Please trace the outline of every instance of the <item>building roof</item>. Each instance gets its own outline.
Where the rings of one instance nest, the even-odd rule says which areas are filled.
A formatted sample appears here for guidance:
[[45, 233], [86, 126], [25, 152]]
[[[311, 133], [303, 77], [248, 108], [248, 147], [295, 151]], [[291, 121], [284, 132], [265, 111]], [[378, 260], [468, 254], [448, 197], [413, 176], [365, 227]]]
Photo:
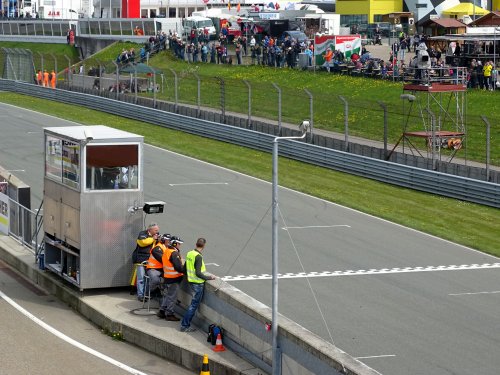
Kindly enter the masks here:
[[481, 17], [470, 23], [470, 26], [477, 25], [485, 26], [488, 25], [494, 25], [496, 26], [500, 24], [500, 11], [491, 11], [491, 12]]
[[446, 28], [458, 28], [465, 27], [467, 26], [463, 23], [455, 19], [451, 18], [441, 18], [437, 19], [431, 19], [423, 23], [423, 26], [426, 27], [433, 25], [431, 24], [436, 24], [439, 26]]

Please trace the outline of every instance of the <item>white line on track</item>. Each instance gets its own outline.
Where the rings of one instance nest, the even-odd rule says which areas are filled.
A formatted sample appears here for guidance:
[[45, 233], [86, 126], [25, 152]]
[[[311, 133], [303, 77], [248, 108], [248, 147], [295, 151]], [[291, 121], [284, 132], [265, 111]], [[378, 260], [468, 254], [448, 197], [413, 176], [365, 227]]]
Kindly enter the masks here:
[[87, 346], [69, 337], [41, 320], [22, 307], [1, 291], [0, 292], [0, 297], [25, 316], [43, 328], [57, 337], [81, 350], [82, 350], [115, 366], [131, 374], [140, 375], [147, 375], [146, 373], [139, 371], [110, 357]]
[[327, 225], [323, 226], [320, 225], [316, 226], [305, 226], [287, 227], [282, 227], [283, 230], [296, 229], [306, 229], [323, 228], [330, 228], [341, 227], [345, 227], [349, 228], [352, 226], [348, 225]]
[[388, 354], [390, 355], [380, 355], [370, 356], [356, 357], [354, 358], [359, 360], [361, 359], [365, 359], [378, 358], [395, 357], [397, 356], [393, 354]]
[[456, 296], [473, 295], [490, 294], [496, 294], [500, 293], [500, 291], [484, 291], [482, 292], [476, 292], [458, 293], [448, 294], [448, 296]]
[[[349, 276], [359, 276], [374, 275], [389, 274], [412, 273], [428, 272], [447, 271], [472, 270], [479, 270], [500, 268], [500, 263], [486, 263], [484, 264], [459, 265], [416, 267], [410, 267], [386, 269], [353, 270], [313, 272], [305, 273], [306, 272], [292, 273], [278, 274], [278, 279], [311, 278], [326, 277]], [[264, 274], [260, 275], [248, 275], [226, 276], [222, 278], [225, 281], [242, 281], [265, 280], [272, 279], [272, 276], [268, 274]]]
[[196, 183], [187, 183], [173, 184], [169, 184], [169, 186], [186, 186], [203, 185], [227, 185], [230, 183], [224, 182], [215, 182], [211, 183], [207, 182], [198, 182]]
[[220, 267], [220, 265], [216, 263], [207, 263], [204, 265], [209, 266], [207, 265], [212, 265], [216, 267]]
[[7, 170], [7, 172], [25, 172], [25, 170], [23, 169], [19, 169], [15, 170]]

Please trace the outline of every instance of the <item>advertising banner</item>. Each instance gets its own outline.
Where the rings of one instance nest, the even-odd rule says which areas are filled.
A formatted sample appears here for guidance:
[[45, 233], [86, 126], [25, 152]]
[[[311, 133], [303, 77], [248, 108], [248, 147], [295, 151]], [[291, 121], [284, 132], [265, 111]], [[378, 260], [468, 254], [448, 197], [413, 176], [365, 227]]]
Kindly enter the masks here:
[[0, 233], [7, 235], [9, 234], [9, 200], [8, 196], [3, 193], [0, 192]]
[[355, 53], [360, 54], [361, 50], [361, 39], [359, 35], [349, 35], [345, 36], [336, 36], [335, 47], [336, 50], [339, 50], [344, 53], [346, 59], [350, 59], [351, 55]]
[[316, 35], [315, 38], [314, 52], [315, 56], [315, 63], [318, 67], [324, 64], [324, 60], [323, 56], [329, 46], [334, 52], [335, 48], [335, 36], [331, 35]]
[[323, 56], [329, 46], [333, 51], [339, 50], [344, 53], [346, 59], [350, 59], [351, 55], [355, 53], [360, 54], [361, 50], [361, 39], [360, 35], [347, 35], [343, 36], [323, 35], [315, 35], [315, 62], [318, 67], [324, 64], [324, 60]]

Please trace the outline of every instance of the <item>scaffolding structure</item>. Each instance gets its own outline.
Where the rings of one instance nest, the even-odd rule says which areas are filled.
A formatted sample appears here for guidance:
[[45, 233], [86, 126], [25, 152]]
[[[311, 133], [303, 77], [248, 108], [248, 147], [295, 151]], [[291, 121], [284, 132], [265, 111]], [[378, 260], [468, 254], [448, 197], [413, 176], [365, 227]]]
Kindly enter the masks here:
[[[431, 80], [424, 84], [420, 83], [404, 84], [401, 98], [403, 102], [403, 130], [399, 139], [387, 158], [388, 160], [398, 145], [402, 144], [404, 154], [408, 150], [414, 155], [431, 158], [433, 167], [435, 170], [437, 161], [451, 162], [457, 152], [463, 148], [466, 138], [467, 131], [466, 127], [467, 89], [465, 82], [454, 79], [447, 82], [442, 80], [434, 82]], [[415, 144], [415, 139], [424, 139], [426, 143], [426, 156]], [[420, 122], [419, 129], [415, 130], [415, 120]], [[441, 150], [450, 150], [444, 154]]]

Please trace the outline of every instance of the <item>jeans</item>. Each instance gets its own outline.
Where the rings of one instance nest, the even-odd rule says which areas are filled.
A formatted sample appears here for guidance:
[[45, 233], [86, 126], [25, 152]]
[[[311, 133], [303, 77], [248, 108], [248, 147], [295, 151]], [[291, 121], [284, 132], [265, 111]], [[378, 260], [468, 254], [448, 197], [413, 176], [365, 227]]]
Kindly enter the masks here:
[[137, 295], [138, 297], [143, 298], [144, 294], [144, 283], [145, 267], [141, 265], [138, 265], [137, 268], [136, 275]]
[[163, 286], [163, 298], [161, 304], [160, 310], [162, 310], [168, 315], [174, 315], [174, 308], [177, 301], [177, 296], [179, 285], [179, 283], [175, 282], [170, 284], [164, 283]]
[[181, 324], [181, 327], [185, 328], [189, 327], [199, 305], [203, 296], [204, 288], [204, 283], [199, 284], [195, 283], [189, 283], [190, 288], [193, 295], [191, 303], [183, 317]]

